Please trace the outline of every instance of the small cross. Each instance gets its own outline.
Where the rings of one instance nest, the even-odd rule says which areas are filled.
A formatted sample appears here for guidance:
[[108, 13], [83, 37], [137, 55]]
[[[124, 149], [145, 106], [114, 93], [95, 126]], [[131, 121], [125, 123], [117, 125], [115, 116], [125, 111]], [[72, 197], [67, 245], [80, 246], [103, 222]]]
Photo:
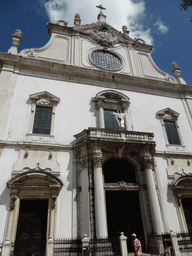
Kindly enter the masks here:
[[95, 6], [100, 9], [100, 13], [102, 13], [102, 10], [106, 10], [106, 8], [105, 8], [100, 4], [99, 6]]

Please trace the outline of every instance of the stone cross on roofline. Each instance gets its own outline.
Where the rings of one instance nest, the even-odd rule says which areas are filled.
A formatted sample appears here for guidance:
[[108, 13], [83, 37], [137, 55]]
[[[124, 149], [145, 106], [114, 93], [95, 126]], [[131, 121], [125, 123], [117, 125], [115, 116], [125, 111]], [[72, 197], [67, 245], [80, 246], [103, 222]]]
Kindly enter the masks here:
[[102, 10], [106, 10], [106, 8], [105, 8], [100, 4], [99, 6], [95, 6], [100, 9], [100, 13], [102, 13]]
[[100, 9], [100, 13], [99, 13], [97, 18], [98, 20], [98, 21], [102, 23], [102, 22], [106, 22], [106, 14], [105, 16], [102, 12], [102, 10], [106, 10], [106, 8], [105, 8], [100, 4], [99, 6], [95, 6]]

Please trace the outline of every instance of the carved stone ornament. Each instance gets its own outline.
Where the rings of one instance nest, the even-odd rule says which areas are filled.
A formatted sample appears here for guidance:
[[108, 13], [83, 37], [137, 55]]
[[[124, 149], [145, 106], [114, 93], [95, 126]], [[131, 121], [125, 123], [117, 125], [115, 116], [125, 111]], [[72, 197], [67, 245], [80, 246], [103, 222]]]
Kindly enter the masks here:
[[125, 181], [120, 181], [122, 182], [118, 182], [118, 184], [121, 190], [127, 190], [125, 189], [129, 186], [128, 185]]
[[98, 168], [96, 167], [102, 167], [102, 162], [103, 158], [102, 153], [96, 153], [93, 155], [94, 167]]
[[108, 30], [106, 26], [105, 26], [97, 29], [95, 29], [95, 30], [91, 32], [91, 34], [93, 37], [93, 38], [97, 40], [100, 45], [107, 48], [109, 47], [113, 47], [116, 42], [117, 44], [118, 40], [117, 38], [112, 31]]
[[24, 51], [24, 56], [30, 57], [34, 58], [38, 56], [37, 52], [33, 49], [31, 48], [32, 49], [28, 49]]
[[163, 118], [164, 120], [168, 120], [168, 121], [172, 120], [176, 120], [175, 119], [170, 113], [168, 113], [164, 115]]
[[42, 98], [40, 98], [36, 103], [36, 104], [41, 105], [50, 105], [51, 103], [51, 102], [50, 98], [44, 97]]
[[65, 27], [68, 25], [68, 22], [64, 20], [59, 20], [55, 23], [58, 25]]
[[152, 168], [153, 162], [153, 156], [148, 152], [144, 153], [143, 156], [144, 164], [145, 168]]
[[17, 195], [12, 194], [11, 197], [11, 201], [10, 210], [13, 211], [15, 207], [15, 202], [17, 198]]
[[86, 157], [84, 157], [80, 159], [81, 169], [84, 169], [88, 167], [88, 158]]

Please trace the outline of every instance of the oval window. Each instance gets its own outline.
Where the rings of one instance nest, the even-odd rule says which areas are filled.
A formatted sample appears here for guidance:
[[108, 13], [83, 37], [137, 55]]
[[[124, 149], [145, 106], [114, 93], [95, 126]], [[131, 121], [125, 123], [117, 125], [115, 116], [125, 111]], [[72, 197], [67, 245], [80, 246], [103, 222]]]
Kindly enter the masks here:
[[119, 70], [121, 68], [122, 64], [122, 63], [119, 57], [118, 57], [112, 53], [107, 51], [101, 50], [97, 50], [99, 51], [94, 51], [91, 55], [91, 59], [94, 64], [98, 67], [103, 68], [101, 69], [112, 70]]

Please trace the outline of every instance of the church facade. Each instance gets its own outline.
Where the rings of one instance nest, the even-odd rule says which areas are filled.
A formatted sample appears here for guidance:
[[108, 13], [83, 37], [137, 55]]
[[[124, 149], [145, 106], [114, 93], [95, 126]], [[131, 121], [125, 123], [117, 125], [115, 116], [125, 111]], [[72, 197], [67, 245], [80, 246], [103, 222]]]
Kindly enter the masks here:
[[[50, 36], [49, 42], [43, 48], [22, 50], [19, 54], [17, 49], [21, 41], [21, 31], [17, 30], [12, 36], [13, 44], [7, 53], [0, 53], [1, 72], [0, 77], [1, 101], [0, 124], [0, 221], [1, 224], [0, 239], [2, 246], [2, 255], [61, 255], [57, 249], [65, 240], [78, 242], [84, 237], [92, 241], [118, 237], [123, 233], [127, 238], [128, 252], [132, 250], [130, 235], [135, 232], [142, 244], [143, 252], [155, 255], [163, 253], [166, 239], [176, 255], [190, 255], [190, 232], [192, 232], [192, 130], [192, 88], [180, 77], [180, 69], [175, 62], [172, 65], [174, 76], [169, 75], [158, 68], [153, 61], [151, 55], [152, 46], [148, 45], [140, 38], [131, 39], [125, 25], [120, 33], [106, 22], [106, 16], [100, 11], [97, 22], [82, 26], [79, 14], [75, 15], [73, 27], [68, 27], [67, 22], [63, 21], [47, 25]], [[70, 248], [65, 254], [70, 254]]]

